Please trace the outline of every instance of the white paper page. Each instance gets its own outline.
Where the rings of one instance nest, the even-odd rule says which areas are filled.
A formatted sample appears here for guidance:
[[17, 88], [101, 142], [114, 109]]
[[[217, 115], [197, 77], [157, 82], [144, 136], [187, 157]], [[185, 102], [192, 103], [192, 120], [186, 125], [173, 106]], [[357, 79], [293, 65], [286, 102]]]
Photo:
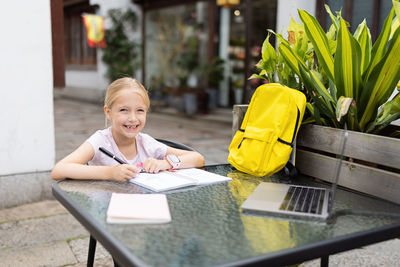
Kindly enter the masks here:
[[187, 176], [197, 181], [197, 184], [200, 185], [216, 183], [228, 181], [231, 181], [232, 179], [228, 177], [216, 174], [202, 170], [194, 168], [190, 168], [188, 169], [181, 169], [176, 171], [176, 173], [182, 175]]
[[145, 173], [140, 173], [134, 178], [129, 181], [149, 189], [157, 192], [169, 190], [196, 184], [196, 182], [190, 179], [187, 179], [183, 177], [172, 174], [168, 172], [160, 172], [155, 174]]
[[125, 194], [113, 193], [109, 205], [107, 212], [107, 223], [165, 223], [172, 221], [166, 196], [163, 194]]

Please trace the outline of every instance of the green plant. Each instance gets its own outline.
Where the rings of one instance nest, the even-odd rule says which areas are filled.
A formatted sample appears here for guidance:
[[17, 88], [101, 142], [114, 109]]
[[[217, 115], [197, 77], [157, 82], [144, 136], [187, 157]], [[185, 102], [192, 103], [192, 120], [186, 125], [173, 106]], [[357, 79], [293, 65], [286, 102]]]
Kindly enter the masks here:
[[243, 79], [239, 78], [235, 80], [234, 83], [233, 82], [235, 88], [238, 89], [242, 89], [244, 85]]
[[215, 57], [210, 64], [206, 64], [205, 69], [205, 74], [209, 86], [214, 89], [217, 89], [221, 80], [223, 80], [224, 76], [224, 68], [223, 63], [224, 65], [224, 61], [223, 59], [219, 57]]
[[182, 86], [186, 85], [187, 80], [189, 75], [194, 71], [199, 64], [198, 52], [199, 46], [199, 42], [196, 36], [189, 36], [185, 41], [183, 45], [183, 50], [180, 54], [180, 56], [177, 62], [177, 64], [180, 69], [180, 73], [178, 78]]
[[128, 31], [137, 27], [137, 16], [133, 11], [129, 10], [123, 12], [118, 9], [113, 9], [108, 12], [108, 15], [112, 22], [112, 27], [106, 30], [105, 37], [107, 46], [103, 51], [102, 61], [108, 66], [106, 77], [111, 81], [124, 76], [132, 76], [136, 67], [138, 66], [138, 44], [128, 38]]
[[[400, 5], [399, 1], [393, 1], [394, 7], [386, 18], [382, 31], [373, 46], [370, 33], [365, 21], [360, 24], [353, 36], [348, 29], [348, 24], [341, 16], [339, 11], [335, 17], [327, 5], [326, 7], [332, 21], [332, 25], [326, 34], [315, 18], [303, 10], [298, 10], [302, 24], [298, 24], [292, 20], [288, 30], [289, 34], [288, 40], [284, 39], [282, 35], [274, 33], [278, 38], [278, 45], [277, 54], [269, 42], [269, 35], [265, 40], [262, 50], [262, 59], [258, 64], [259, 72], [249, 78], [260, 78], [275, 82], [280, 82], [297, 89], [304, 90], [308, 97], [307, 107], [309, 116], [305, 122], [312, 122], [333, 127], [342, 127], [346, 121], [350, 130], [377, 133], [394, 120], [400, 118], [400, 99], [399, 92], [391, 101], [387, 101], [394, 91], [400, 78], [400, 30], [398, 18], [400, 11]], [[395, 11], [398, 15], [394, 19]]]

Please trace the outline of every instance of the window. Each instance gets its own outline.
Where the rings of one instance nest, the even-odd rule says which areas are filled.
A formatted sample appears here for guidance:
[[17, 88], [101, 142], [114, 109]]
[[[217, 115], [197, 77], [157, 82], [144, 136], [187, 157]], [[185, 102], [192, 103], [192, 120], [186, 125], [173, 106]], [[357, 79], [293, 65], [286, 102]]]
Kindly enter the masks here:
[[328, 29], [331, 24], [331, 20], [325, 10], [324, 4], [327, 4], [334, 13], [341, 10], [343, 18], [350, 23], [352, 34], [365, 17], [367, 24], [371, 32], [372, 39], [376, 40], [383, 26], [383, 23], [392, 8], [392, 0], [375, 0], [371, 1], [357, 0], [346, 1], [342, 0], [317, 0], [317, 17], [323, 28]]
[[86, 36], [86, 32], [83, 21], [82, 16], [83, 13], [95, 13], [95, 6], [90, 6], [88, 1], [83, 1], [76, 3], [76, 1], [70, 4], [68, 0], [64, 4], [64, 34], [65, 56], [66, 57], [65, 61], [67, 65], [77, 66], [82, 65], [90, 66], [94, 66], [97, 64], [96, 55], [96, 48], [90, 48], [87, 44]]
[[[194, 87], [198, 86], [201, 81], [200, 77], [201, 67], [206, 61], [208, 56], [207, 45], [208, 47], [208, 25], [209, 21], [207, 11], [208, 3], [200, 1], [198, 2], [172, 6], [159, 9], [151, 10], [146, 13], [146, 29], [145, 34], [146, 45], [145, 52], [145, 84], [151, 88], [157, 85], [165, 85], [169, 87], [174, 87], [187, 84]], [[194, 81], [191, 85], [189, 77], [195, 77]]]

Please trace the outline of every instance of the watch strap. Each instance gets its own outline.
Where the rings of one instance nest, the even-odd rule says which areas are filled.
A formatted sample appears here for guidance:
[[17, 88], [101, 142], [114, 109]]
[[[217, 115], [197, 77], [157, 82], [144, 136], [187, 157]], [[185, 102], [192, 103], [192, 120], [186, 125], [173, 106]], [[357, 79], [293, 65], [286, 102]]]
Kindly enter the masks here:
[[178, 163], [179, 164], [174, 164], [174, 162], [172, 162], [167, 156], [163, 158], [168, 162], [171, 167], [170, 166], [169, 171], [173, 171], [177, 169], [178, 168], [180, 164]]

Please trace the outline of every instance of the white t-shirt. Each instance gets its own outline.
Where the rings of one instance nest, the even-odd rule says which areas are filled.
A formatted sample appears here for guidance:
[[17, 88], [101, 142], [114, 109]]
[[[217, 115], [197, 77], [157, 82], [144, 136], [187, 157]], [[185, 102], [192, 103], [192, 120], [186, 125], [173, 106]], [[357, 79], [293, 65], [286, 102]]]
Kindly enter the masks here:
[[146, 134], [142, 133], [138, 133], [135, 138], [136, 139], [137, 155], [132, 159], [128, 159], [121, 153], [116, 144], [112, 136], [111, 127], [105, 129], [96, 131], [93, 135], [86, 140], [89, 143], [93, 146], [95, 153], [92, 159], [88, 163], [88, 165], [107, 166], [113, 166], [119, 164], [117, 161], [109, 157], [99, 150], [99, 147], [103, 147], [112, 153], [117, 157], [131, 165], [135, 165], [145, 161], [148, 157], [149, 158], [163, 159], [166, 155], [167, 146], [163, 143], [159, 142], [152, 137]]

